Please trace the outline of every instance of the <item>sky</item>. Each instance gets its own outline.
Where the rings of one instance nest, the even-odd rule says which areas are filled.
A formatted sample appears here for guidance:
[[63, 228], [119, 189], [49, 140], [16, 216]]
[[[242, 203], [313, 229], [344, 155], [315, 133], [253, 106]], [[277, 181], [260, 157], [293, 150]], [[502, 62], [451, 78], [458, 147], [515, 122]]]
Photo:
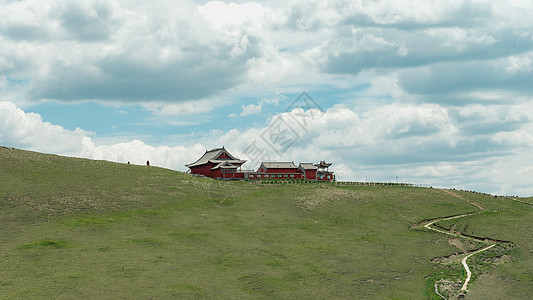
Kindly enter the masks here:
[[533, 196], [533, 0], [368, 1], [364, 0], [223, 1], [113, 0], [70, 1], [66, 0], [0, 0], [0, 145], [53, 154], [143, 164], [148, 160], [152, 165], [183, 171], [207, 150], [224, 146], [231, 154], [248, 161], [244, 168], [256, 170], [261, 161], [330, 162], [338, 180], [394, 182], [405, 182], [436, 187], [457, 188], [502, 195]]

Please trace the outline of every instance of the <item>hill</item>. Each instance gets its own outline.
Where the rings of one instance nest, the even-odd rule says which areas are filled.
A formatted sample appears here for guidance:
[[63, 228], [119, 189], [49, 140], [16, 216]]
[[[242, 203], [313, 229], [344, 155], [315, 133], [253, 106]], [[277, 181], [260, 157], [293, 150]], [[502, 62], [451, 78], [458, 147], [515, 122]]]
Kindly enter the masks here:
[[[328, 184], [263, 184], [244, 182], [221, 182], [160, 168], [63, 157], [0, 147], [0, 282], [2, 298], [48, 299], [97, 298], [273, 298], [440, 299], [434, 292], [434, 283], [442, 277], [464, 279], [459, 261], [450, 254], [476, 249], [482, 243], [448, 236], [415, 226], [424, 220], [478, 211], [477, 207], [461, 198], [437, 189], [394, 186], [339, 186]], [[531, 238], [532, 212], [530, 205], [505, 198], [468, 192], [454, 192], [485, 207], [487, 211], [460, 220], [437, 222], [440, 227], [514, 242], [499, 244], [478, 259], [468, 297], [482, 297], [493, 290], [511, 299], [526, 299], [532, 287], [533, 242]]]

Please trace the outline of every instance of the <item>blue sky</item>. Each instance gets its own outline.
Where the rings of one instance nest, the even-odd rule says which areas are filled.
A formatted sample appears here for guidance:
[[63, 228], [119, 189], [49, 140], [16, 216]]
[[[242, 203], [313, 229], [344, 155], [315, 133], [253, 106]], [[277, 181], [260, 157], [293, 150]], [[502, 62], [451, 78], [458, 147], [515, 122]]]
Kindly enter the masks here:
[[[533, 187], [528, 179], [533, 177], [533, 3], [519, 0], [471, 1], [251, 1], [132, 1], [0, 0], [0, 145], [57, 154], [123, 162], [143, 163], [149, 159], [153, 165], [184, 171], [184, 164], [194, 161], [208, 149], [222, 146], [249, 162], [247, 168], [257, 168], [261, 159], [302, 162], [333, 161], [332, 169], [340, 180], [401, 181], [443, 187], [453, 187], [507, 195], [533, 195]], [[300, 102], [290, 106], [305, 92]]]

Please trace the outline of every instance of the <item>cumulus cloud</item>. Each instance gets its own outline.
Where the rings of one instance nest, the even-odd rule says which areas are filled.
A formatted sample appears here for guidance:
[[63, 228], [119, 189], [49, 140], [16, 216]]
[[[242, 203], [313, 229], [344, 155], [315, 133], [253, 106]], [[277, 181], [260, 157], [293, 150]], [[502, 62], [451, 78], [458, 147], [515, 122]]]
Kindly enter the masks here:
[[18, 146], [27, 149], [33, 149], [47, 152], [73, 154], [80, 148], [84, 137], [88, 137], [91, 133], [78, 128], [73, 131], [67, 130], [59, 126], [43, 121], [40, 115], [33, 113], [26, 113], [19, 108], [14, 103], [8, 102], [0, 102], [0, 118], [1, 122], [0, 139], [4, 145], [14, 143]]
[[287, 98], [277, 93], [274, 97], [270, 98], [264, 98], [260, 100], [257, 104], [251, 104], [243, 105], [241, 106], [242, 110], [239, 116], [244, 116], [255, 115], [260, 114], [263, 110], [263, 106], [266, 105], [270, 104], [275, 105], [279, 105], [279, 103], [282, 99]]
[[[486, 188], [491, 189], [497, 179], [507, 183], [506, 176], [517, 179], [531, 171], [518, 165], [531, 148], [533, 75], [533, 5], [528, 1], [485, 0], [473, 1], [463, 0], [420, 2], [413, 6], [411, 1], [326, 1], [310, 0], [233, 1], [100, 1], [25, 0], [1, 2], [0, 7], [0, 89], [3, 98], [31, 110], [31, 104], [45, 100], [138, 103], [153, 114], [159, 124], [190, 125], [205, 122], [202, 132], [210, 132], [211, 139], [198, 141], [208, 146], [232, 145], [241, 156], [250, 153], [252, 141], [257, 141], [256, 149], [268, 151], [273, 159], [317, 161], [334, 157], [341, 176], [370, 177], [387, 181], [393, 168], [399, 177], [416, 180], [440, 179], [449, 184], [487, 182]], [[39, 115], [24, 112], [12, 105], [3, 104], [0, 121], [5, 130], [0, 133], [5, 143], [47, 152], [122, 160], [129, 146], [147, 157], [168, 157], [160, 163], [174, 168], [178, 163], [169, 159], [174, 148], [153, 147], [140, 141], [95, 145], [95, 134], [79, 129], [70, 131], [42, 120]], [[265, 111], [279, 103], [266, 101], [262, 96], [278, 89], [289, 95], [306, 91], [323, 95], [323, 111], [297, 109], [273, 116]], [[219, 126], [219, 113], [229, 116], [237, 129], [211, 132]], [[509, 182], [502, 190], [509, 191], [513, 186], [523, 191], [527, 187]], [[237, 116], [256, 116], [253, 126]], [[264, 127], [258, 125], [262, 116], [272, 116]]]
[[242, 113], [241, 111], [240, 116], [247, 116], [251, 115], [258, 114], [262, 111], [262, 104], [260, 103], [258, 104], [252, 104], [244, 105], [240, 108], [242, 108]]
[[177, 146], [151, 146], [137, 139], [126, 142], [96, 145], [93, 141], [95, 134], [79, 129], [71, 130], [43, 121], [39, 114], [25, 112], [11, 102], [0, 102], [0, 144], [33, 150], [87, 158], [144, 164], [148, 160], [154, 165], [185, 171], [184, 165], [194, 161], [204, 153], [206, 145], [213, 147], [224, 145], [233, 153], [248, 161], [246, 168], [255, 169], [261, 161], [276, 160], [302, 162], [316, 162], [325, 159], [334, 163], [332, 170], [336, 171], [339, 180], [395, 181], [397, 176], [404, 181], [448, 187], [468, 188], [481, 187], [490, 192], [506, 194], [519, 192], [525, 194], [533, 192], [520, 178], [532, 171], [526, 167], [531, 161], [529, 153], [533, 145], [533, 130], [529, 122], [515, 127], [508, 127], [504, 124], [533, 118], [533, 109], [532, 105], [507, 108], [499, 106], [489, 107], [478, 113], [479, 106], [473, 106], [462, 112], [462, 117], [475, 117], [480, 122], [491, 120], [493, 115], [499, 115], [502, 126], [487, 126], [491, 129], [473, 134], [461, 126], [456, 112], [436, 104], [411, 105], [393, 104], [360, 113], [345, 105], [336, 106], [323, 112], [316, 109], [303, 110], [299, 108], [273, 116], [267, 125], [243, 130], [215, 131], [201, 143]]
[[[504, 180], [503, 175], [498, 178], [491, 176], [495, 164], [503, 166], [504, 162], [526, 154], [532, 147], [533, 135], [526, 120], [533, 117], [531, 105], [504, 107], [496, 105], [488, 107], [473, 105], [463, 110], [459, 107], [447, 108], [437, 104], [408, 105], [402, 104], [390, 104], [370, 110], [360, 114], [345, 105], [333, 107], [324, 112], [298, 109], [274, 116], [266, 127], [252, 128], [245, 131], [232, 130], [222, 135], [215, 141], [219, 144], [232, 145], [242, 157], [249, 160], [247, 168], [255, 168], [263, 160], [293, 160], [297, 162], [328, 160], [339, 166], [338, 180], [361, 180], [365, 177], [370, 180], [394, 181], [396, 176], [405, 181], [421, 183], [438, 186], [451, 186], [465, 188], [480, 186], [480, 182], [492, 182], [493, 188], [488, 184], [481, 184], [486, 191], [510, 193], [515, 186], [524, 191], [523, 185], [509, 183], [506, 188], [496, 180]], [[464, 127], [462, 118], [473, 118], [487, 128], [474, 134], [471, 128]], [[506, 168], [500, 172], [517, 173], [520, 168], [512, 171]], [[493, 126], [494, 116], [498, 116], [498, 126]], [[302, 117], [307, 121], [303, 127]]]
[[205, 150], [204, 146], [200, 144], [185, 146], [160, 146], [156, 147], [148, 145], [140, 140], [104, 145], [96, 145], [92, 139], [96, 134], [78, 128], [74, 130], [68, 130], [60, 126], [43, 121], [41, 115], [34, 113], [26, 113], [12, 102], [0, 102], [0, 145], [8, 146], [37, 151], [77, 157], [106, 160], [124, 163], [129, 162], [136, 164], [145, 164], [148, 159], [151, 165], [185, 171], [185, 164], [196, 160]]
[[[242, 27], [231, 30], [217, 27], [210, 23], [199, 12], [199, 8], [191, 1], [182, 1], [169, 4], [165, 1], [151, 1], [149, 6], [144, 2], [90, 0], [82, 3], [78, 1], [29, 1], [11, 2], [0, 11], [0, 41], [4, 47], [0, 52], [0, 59], [8, 76], [18, 76], [29, 80], [25, 97], [35, 100], [50, 99], [67, 101], [74, 100], [106, 100], [128, 102], [167, 101], [188, 101], [209, 97], [234, 86], [241, 82], [249, 67], [247, 61], [260, 54], [259, 39], [252, 31]], [[238, 11], [241, 15], [250, 10], [250, 5], [232, 4], [226, 11]]]
[[221, 28], [222, 27], [234, 26], [239, 27], [244, 24], [248, 25], [256, 23], [260, 21], [264, 15], [267, 9], [258, 3], [248, 2], [240, 4], [232, 3], [227, 3], [220, 1], [211, 1], [197, 8], [201, 16], [211, 22], [217, 27]]
[[[0, 70], [8, 77], [29, 80], [25, 89], [16, 91], [24, 98], [38, 101], [43, 99], [119, 101], [124, 102], [185, 102], [198, 101], [234, 91], [255, 91], [259, 89], [292, 88], [303, 85], [334, 84], [331, 74], [354, 76], [364, 71], [398, 72], [398, 83], [407, 94], [424, 95], [436, 102], [443, 91], [462, 93], [497, 83], [496, 88], [530, 93], [531, 55], [533, 48], [531, 4], [516, 1], [510, 4], [506, 1], [440, 1], [413, 5], [408, 1], [352, 1], [348, 3], [335, 1], [307, 1], [231, 2], [213, 1], [198, 3], [191, 0], [170, 3], [166, 1], [90, 1], [26, 0], [6, 3], [0, 11]], [[461, 101], [461, 95], [452, 95], [454, 101]]]

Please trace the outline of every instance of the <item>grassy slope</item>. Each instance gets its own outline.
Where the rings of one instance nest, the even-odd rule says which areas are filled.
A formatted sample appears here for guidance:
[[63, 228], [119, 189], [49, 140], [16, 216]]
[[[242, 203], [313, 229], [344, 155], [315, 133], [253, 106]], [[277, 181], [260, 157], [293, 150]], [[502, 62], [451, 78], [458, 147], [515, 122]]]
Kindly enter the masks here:
[[[455, 224], [455, 228], [466, 234], [503, 240], [510, 241], [517, 245], [518, 249], [504, 249], [509, 247], [502, 246], [496, 247], [480, 255], [473, 256], [470, 260], [477, 279], [475, 284], [469, 288], [469, 298], [474, 299], [525, 299], [530, 298], [533, 290], [533, 207], [507, 199], [500, 201], [486, 198], [485, 201], [478, 200], [488, 211], [468, 218], [444, 221], [436, 224], [448, 229]], [[463, 196], [475, 200], [479, 195], [463, 193]], [[522, 200], [531, 202], [531, 198]]]
[[[458, 251], [448, 243], [447, 237], [427, 231], [409, 229], [409, 225], [421, 220], [473, 211], [475, 207], [438, 190], [400, 187], [334, 187], [326, 185], [272, 185], [262, 186], [243, 182], [221, 183], [206, 179], [192, 178], [186, 174], [158, 168], [52, 156], [0, 147], [0, 291], [4, 298], [266, 298], [367, 298], [426, 299], [432, 297], [432, 282], [424, 278], [436, 272], [437, 268], [429, 259]], [[223, 202], [221, 194], [235, 194]]]

